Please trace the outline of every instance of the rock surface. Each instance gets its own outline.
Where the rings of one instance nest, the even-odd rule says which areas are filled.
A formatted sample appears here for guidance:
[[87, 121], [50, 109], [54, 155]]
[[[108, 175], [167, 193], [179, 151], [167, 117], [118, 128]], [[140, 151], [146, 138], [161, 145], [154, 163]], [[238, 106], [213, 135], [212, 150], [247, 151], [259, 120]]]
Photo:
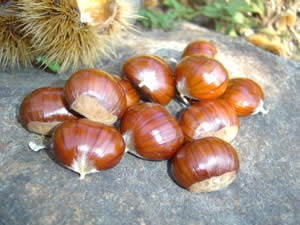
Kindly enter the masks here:
[[[88, 175], [82, 182], [77, 174], [55, 163], [50, 150], [37, 152], [28, 150], [28, 142], [32, 140], [40, 141], [38, 136], [27, 132], [20, 124], [17, 119], [19, 105], [25, 95], [33, 90], [42, 86], [61, 86], [71, 73], [55, 75], [36, 69], [28, 71], [5, 71], [0, 72], [0, 214], [0, 225], [38, 224], [49, 225], [66, 224], [149, 225], [165, 225], [236, 224], [240, 225], [249, 224], [298, 224], [300, 220], [300, 156], [299, 152], [300, 148], [300, 63], [275, 56], [261, 50], [243, 41], [231, 38], [189, 25], [182, 25], [177, 31], [167, 33], [158, 31], [154, 32], [144, 32], [138, 36], [131, 35], [116, 51], [116, 57], [97, 66], [105, 71], [119, 74], [122, 63], [127, 57], [137, 54], [148, 53], [157, 54], [167, 59], [174, 58], [178, 60], [183, 49], [188, 42], [195, 39], [213, 40], [219, 51], [219, 58], [224, 64], [232, 77], [237, 76], [249, 77], [257, 81], [265, 91], [266, 105], [270, 112], [266, 116], [258, 115], [241, 118], [241, 128], [237, 138], [232, 142], [240, 158], [240, 170], [236, 180], [225, 190], [203, 194], [192, 194], [176, 185], [170, 177], [167, 161], [155, 162], [142, 160], [127, 154], [115, 168], [100, 173]], [[174, 100], [167, 109], [177, 115], [181, 108]]]

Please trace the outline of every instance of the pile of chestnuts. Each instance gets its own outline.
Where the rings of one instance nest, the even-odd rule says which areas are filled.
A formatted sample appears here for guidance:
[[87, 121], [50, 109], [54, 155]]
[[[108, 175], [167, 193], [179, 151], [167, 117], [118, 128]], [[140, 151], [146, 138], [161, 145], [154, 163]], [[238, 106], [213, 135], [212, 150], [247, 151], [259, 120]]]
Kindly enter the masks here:
[[[26, 96], [21, 104], [19, 117], [22, 124], [29, 131], [44, 135], [52, 136], [52, 143], [54, 155], [57, 162], [70, 169], [80, 174], [81, 180], [88, 174], [115, 167], [120, 161], [124, 153], [128, 151], [142, 159], [151, 160], [172, 160], [171, 167], [173, 177], [177, 184], [193, 192], [207, 192], [219, 190], [232, 183], [239, 168], [239, 161], [237, 152], [229, 143], [237, 136], [239, 129], [239, 117], [266, 111], [263, 107], [264, 93], [258, 84], [248, 78], [240, 78], [230, 79], [226, 68], [216, 59], [217, 49], [211, 42], [196, 40], [187, 45], [173, 72], [166, 60], [159, 56], [151, 55], [141, 55], [131, 57], [124, 62], [122, 69], [122, 77], [110, 74], [98, 69], [83, 69], [73, 74], [66, 82], [64, 87], [43, 87], [36, 90]], [[177, 121], [164, 107], [174, 98], [187, 106]], [[140, 101], [143, 97], [147, 101]]]

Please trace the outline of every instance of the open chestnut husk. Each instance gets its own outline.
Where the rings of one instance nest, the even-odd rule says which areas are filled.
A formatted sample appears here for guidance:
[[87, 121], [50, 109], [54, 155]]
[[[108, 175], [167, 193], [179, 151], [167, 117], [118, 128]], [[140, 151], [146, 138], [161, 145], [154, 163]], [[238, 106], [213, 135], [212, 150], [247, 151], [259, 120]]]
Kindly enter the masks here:
[[208, 137], [187, 144], [181, 147], [176, 153], [173, 158], [171, 169], [173, 177], [178, 184], [192, 192], [210, 192], [219, 190], [224, 188], [233, 182], [236, 176], [236, 174], [239, 168], [239, 161], [237, 153], [231, 145], [220, 139], [213, 137]]
[[158, 56], [152, 55], [140, 55], [138, 56], [134, 56], [126, 60], [123, 65], [122, 72], [133, 85], [152, 101], [163, 105], [167, 105], [172, 99], [174, 95], [175, 87], [174, 81], [172, 75], [171, 69], [168, 63], [162, 58]]
[[123, 114], [126, 109], [126, 99], [123, 91], [117, 81], [109, 74], [101, 70], [97, 69], [84, 69], [86, 70], [81, 70], [75, 73], [66, 81], [65, 86], [65, 98], [68, 103], [72, 109], [82, 115], [91, 120], [104, 123], [110, 125], [116, 122]]
[[211, 136], [217, 137], [222, 139], [228, 142], [232, 141], [238, 133], [239, 129], [239, 120], [234, 108], [228, 103], [222, 99], [215, 99], [211, 100], [204, 100], [200, 102], [194, 104], [190, 106], [181, 114], [179, 122], [185, 136], [185, 140], [190, 142], [204, 137]]
[[261, 87], [257, 83], [250, 79], [246, 78], [236, 78], [229, 81], [228, 87], [222, 97], [224, 99], [235, 108], [236, 112], [238, 116], [246, 116], [251, 114], [253, 115], [259, 113], [267, 114], [268, 110], [264, 109], [264, 93]]
[[138, 104], [138, 103], [140, 100], [139, 94], [138, 93], [134, 87], [131, 84], [128, 80], [123, 79], [116, 75], [114, 75], [114, 79], [115, 78], [122, 89], [125, 95], [127, 108], [134, 105]]
[[202, 100], [205, 99], [212, 99], [222, 95], [225, 91], [227, 87], [229, 79], [227, 70], [225, 68], [220, 62], [212, 58], [200, 55], [193, 55], [185, 57], [176, 65], [174, 73], [176, 84], [177, 89], [181, 96], [182, 100], [186, 102], [185, 97]]
[[57, 161], [64, 166], [80, 174], [80, 178], [83, 179], [86, 174], [98, 172], [116, 166], [120, 161], [124, 153], [125, 147], [125, 143], [120, 133], [113, 127], [100, 123], [84, 119], [66, 122], [56, 128], [53, 134], [53, 144], [54, 156]]
[[49, 135], [53, 132], [53, 128], [64, 121], [73, 120], [79, 118], [73, 114], [69, 108], [67, 103], [64, 98], [64, 89], [61, 87], [43, 87], [33, 91], [24, 98], [21, 104], [19, 111], [19, 117], [20, 121], [25, 128], [30, 131], [36, 133], [44, 135]]
[[202, 55], [213, 58], [216, 56], [217, 52], [217, 50], [213, 43], [209, 41], [203, 40], [194, 40], [188, 44], [184, 50], [182, 55], [181, 58], [183, 58], [187, 56], [196, 55]]
[[165, 108], [156, 103], [142, 103], [137, 105], [136, 105], [129, 108], [121, 119], [120, 130], [126, 143], [126, 147], [128, 151], [142, 158], [150, 160], [165, 160], [171, 158], [178, 148], [182, 145], [184, 138], [182, 131], [178, 123], [173, 116], [171, 116]]

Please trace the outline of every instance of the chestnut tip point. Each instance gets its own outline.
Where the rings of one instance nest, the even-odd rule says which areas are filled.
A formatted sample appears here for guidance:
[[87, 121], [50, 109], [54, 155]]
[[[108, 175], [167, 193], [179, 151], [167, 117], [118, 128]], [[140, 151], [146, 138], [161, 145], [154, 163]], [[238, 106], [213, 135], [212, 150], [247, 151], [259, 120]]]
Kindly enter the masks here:
[[180, 93], [180, 97], [184, 104], [189, 105], [189, 101], [186, 99], [185, 95], [181, 94]]
[[84, 180], [84, 179], [86, 175], [86, 173], [80, 173], [80, 178], [78, 179], [83, 180]]
[[251, 115], [254, 115], [260, 113], [264, 115], [268, 114], [269, 112], [269, 110], [264, 108], [264, 101], [262, 100], [261, 99], [257, 108], [255, 110]]
[[93, 165], [90, 165], [86, 154], [81, 154], [74, 159], [70, 168], [72, 170], [80, 175], [80, 180], [83, 180], [87, 174], [99, 172], [98, 171]]
[[84, 172], [80, 172], [82, 173], [79, 173], [79, 180], [84, 180], [85, 176], [89, 173]]
[[184, 109], [188, 107], [188, 103], [184, 102], [186, 101], [186, 99], [184, 100], [180, 97], [182, 96], [178, 96], [178, 97], [174, 99], [177, 103], [178, 104]]
[[185, 89], [186, 81], [184, 77], [182, 80], [177, 82], [177, 89], [180, 95], [181, 100], [187, 105], [189, 105], [189, 103], [187, 99], [186, 98], [186, 97], [190, 97], [190, 95], [187, 89], [186, 87]]
[[41, 150], [46, 149], [46, 146], [42, 144], [38, 144], [32, 141], [31, 140], [28, 144], [29, 149], [35, 152], [39, 152]]
[[178, 64], [176, 63], [180, 62], [173, 57], [169, 57], [171, 58], [168, 58], [168, 62], [169, 61], [173, 63]]

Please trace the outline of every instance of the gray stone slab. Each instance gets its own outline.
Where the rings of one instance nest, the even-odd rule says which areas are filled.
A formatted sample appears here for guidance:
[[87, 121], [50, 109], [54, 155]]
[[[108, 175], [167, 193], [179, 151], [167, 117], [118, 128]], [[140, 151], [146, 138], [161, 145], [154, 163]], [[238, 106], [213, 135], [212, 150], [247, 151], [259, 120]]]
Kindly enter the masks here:
[[[150, 32], [143, 32], [138, 36], [131, 35], [116, 51], [116, 57], [96, 66], [106, 71], [119, 74], [122, 62], [128, 57], [135, 54], [150, 53], [161, 55], [167, 59], [172, 58], [178, 59], [185, 45], [193, 39], [205, 39], [214, 41], [219, 49], [219, 58], [228, 69], [232, 77], [240, 76], [252, 78], [262, 85], [266, 96], [266, 105], [270, 112], [266, 116], [258, 115], [241, 118], [241, 128], [238, 136], [232, 143], [238, 152], [240, 160], [240, 170], [236, 180], [226, 189], [218, 192], [199, 194], [192, 194], [174, 184], [167, 171], [168, 165], [167, 161], [155, 162], [142, 160], [130, 155], [125, 155], [120, 164], [114, 168], [100, 173], [88, 175], [84, 181], [79, 180], [79, 176], [55, 163], [49, 151], [33, 152], [27, 149], [28, 141], [37, 139], [37, 135], [28, 133], [17, 120], [18, 107], [24, 96], [33, 90], [42, 86], [61, 86], [71, 74], [70, 72], [59, 75], [55, 75], [35, 69], [28, 71], [0, 71], [0, 221], [0, 225], [38, 224], [49, 225], [66, 224], [149, 225], [162, 225], [171, 224], [175, 225], [234, 224], [240, 225], [253, 224], [299, 224], [300, 220], [300, 146], [300, 103], [300, 63], [278, 57], [263, 51], [241, 40], [228, 37], [189, 25], [181, 25], [177, 31], [167, 33], [158, 31]], [[167, 109], [175, 115], [182, 109], [174, 100]]]

